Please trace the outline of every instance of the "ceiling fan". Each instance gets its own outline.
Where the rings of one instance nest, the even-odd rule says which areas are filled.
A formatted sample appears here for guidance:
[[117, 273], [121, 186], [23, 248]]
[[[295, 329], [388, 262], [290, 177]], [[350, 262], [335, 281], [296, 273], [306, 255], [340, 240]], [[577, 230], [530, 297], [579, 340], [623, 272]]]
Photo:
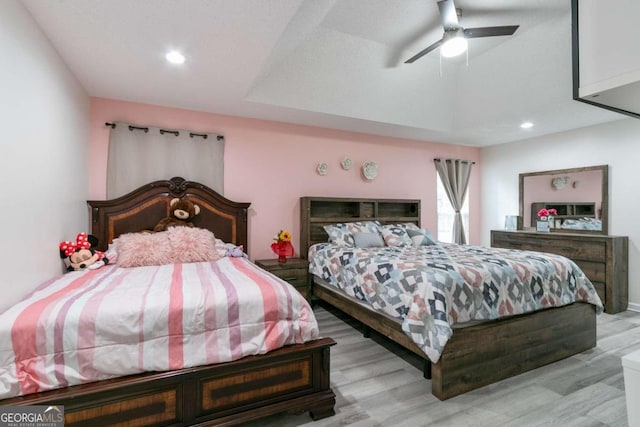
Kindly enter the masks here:
[[467, 39], [474, 38], [500, 36], [512, 35], [518, 29], [519, 25], [470, 28], [464, 28], [459, 24], [457, 11], [453, 0], [442, 0], [437, 2], [444, 31], [443, 38], [437, 41], [404, 62], [407, 63], [412, 63], [436, 48], [441, 47], [441, 55], [445, 57], [451, 57], [456, 56], [466, 51], [467, 47]]

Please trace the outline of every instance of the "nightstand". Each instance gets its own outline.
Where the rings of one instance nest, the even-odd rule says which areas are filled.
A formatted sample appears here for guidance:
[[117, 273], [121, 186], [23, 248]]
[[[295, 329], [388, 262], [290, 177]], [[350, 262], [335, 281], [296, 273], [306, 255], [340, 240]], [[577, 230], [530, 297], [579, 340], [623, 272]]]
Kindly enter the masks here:
[[279, 263], [276, 259], [258, 260], [254, 261], [256, 265], [286, 281], [296, 288], [297, 291], [310, 301], [311, 293], [308, 272], [309, 262], [307, 259], [295, 258], [287, 258], [286, 263]]

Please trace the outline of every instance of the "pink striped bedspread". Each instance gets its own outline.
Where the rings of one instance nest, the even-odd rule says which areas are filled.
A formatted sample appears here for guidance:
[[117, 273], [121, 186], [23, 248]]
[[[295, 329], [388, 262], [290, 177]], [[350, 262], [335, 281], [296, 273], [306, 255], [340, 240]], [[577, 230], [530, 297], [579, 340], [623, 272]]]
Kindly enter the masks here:
[[245, 258], [226, 258], [217, 261], [145, 267], [125, 268], [109, 265], [96, 270], [70, 273], [42, 285], [24, 300], [0, 315], [0, 399], [147, 371], [165, 371], [235, 360], [250, 355], [262, 354], [289, 344], [302, 343], [319, 337], [317, 322], [307, 301], [289, 284], [259, 268]]

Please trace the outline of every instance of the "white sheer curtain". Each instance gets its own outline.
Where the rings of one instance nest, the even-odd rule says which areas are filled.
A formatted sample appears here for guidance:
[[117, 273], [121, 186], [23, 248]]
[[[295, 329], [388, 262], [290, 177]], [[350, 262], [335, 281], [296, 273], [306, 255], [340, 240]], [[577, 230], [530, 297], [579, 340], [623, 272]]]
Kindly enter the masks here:
[[456, 159], [434, 159], [436, 168], [445, 190], [455, 212], [453, 228], [453, 243], [466, 244], [466, 238], [462, 219], [461, 210], [466, 197], [473, 162], [471, 161]]
[[178, 130], [153, 127], [144, 127], [117, 122], [111, 124], [109, 143], [107, 173], [107, 197], [110, 199], [121, 196], [147, 183], [158, 180], [165, 180], [178, 176], [190, 181], [197, 181], [210, 187], [223, 195], [224, 181], [224, 137], [213, 133], [198, 133], [186, 130]]

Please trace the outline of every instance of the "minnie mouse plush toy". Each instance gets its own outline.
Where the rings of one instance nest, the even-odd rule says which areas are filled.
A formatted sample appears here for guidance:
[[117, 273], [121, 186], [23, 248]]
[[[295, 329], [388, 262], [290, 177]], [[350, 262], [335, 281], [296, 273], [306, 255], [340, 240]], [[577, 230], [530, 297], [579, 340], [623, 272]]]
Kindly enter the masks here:
[[102, 251], [95, 251], [94, 247], [98, 245], [98, 240], [95, 236], [84, 233], [79, 233], [76, 238], [76, 242], [66, 241], [60, 243], [59, 247], [60, 257], [66, 261], [67, 265], [67, 271], [76, 271], [88, 269], [96, 269], [108, 264], [109, 260]]

